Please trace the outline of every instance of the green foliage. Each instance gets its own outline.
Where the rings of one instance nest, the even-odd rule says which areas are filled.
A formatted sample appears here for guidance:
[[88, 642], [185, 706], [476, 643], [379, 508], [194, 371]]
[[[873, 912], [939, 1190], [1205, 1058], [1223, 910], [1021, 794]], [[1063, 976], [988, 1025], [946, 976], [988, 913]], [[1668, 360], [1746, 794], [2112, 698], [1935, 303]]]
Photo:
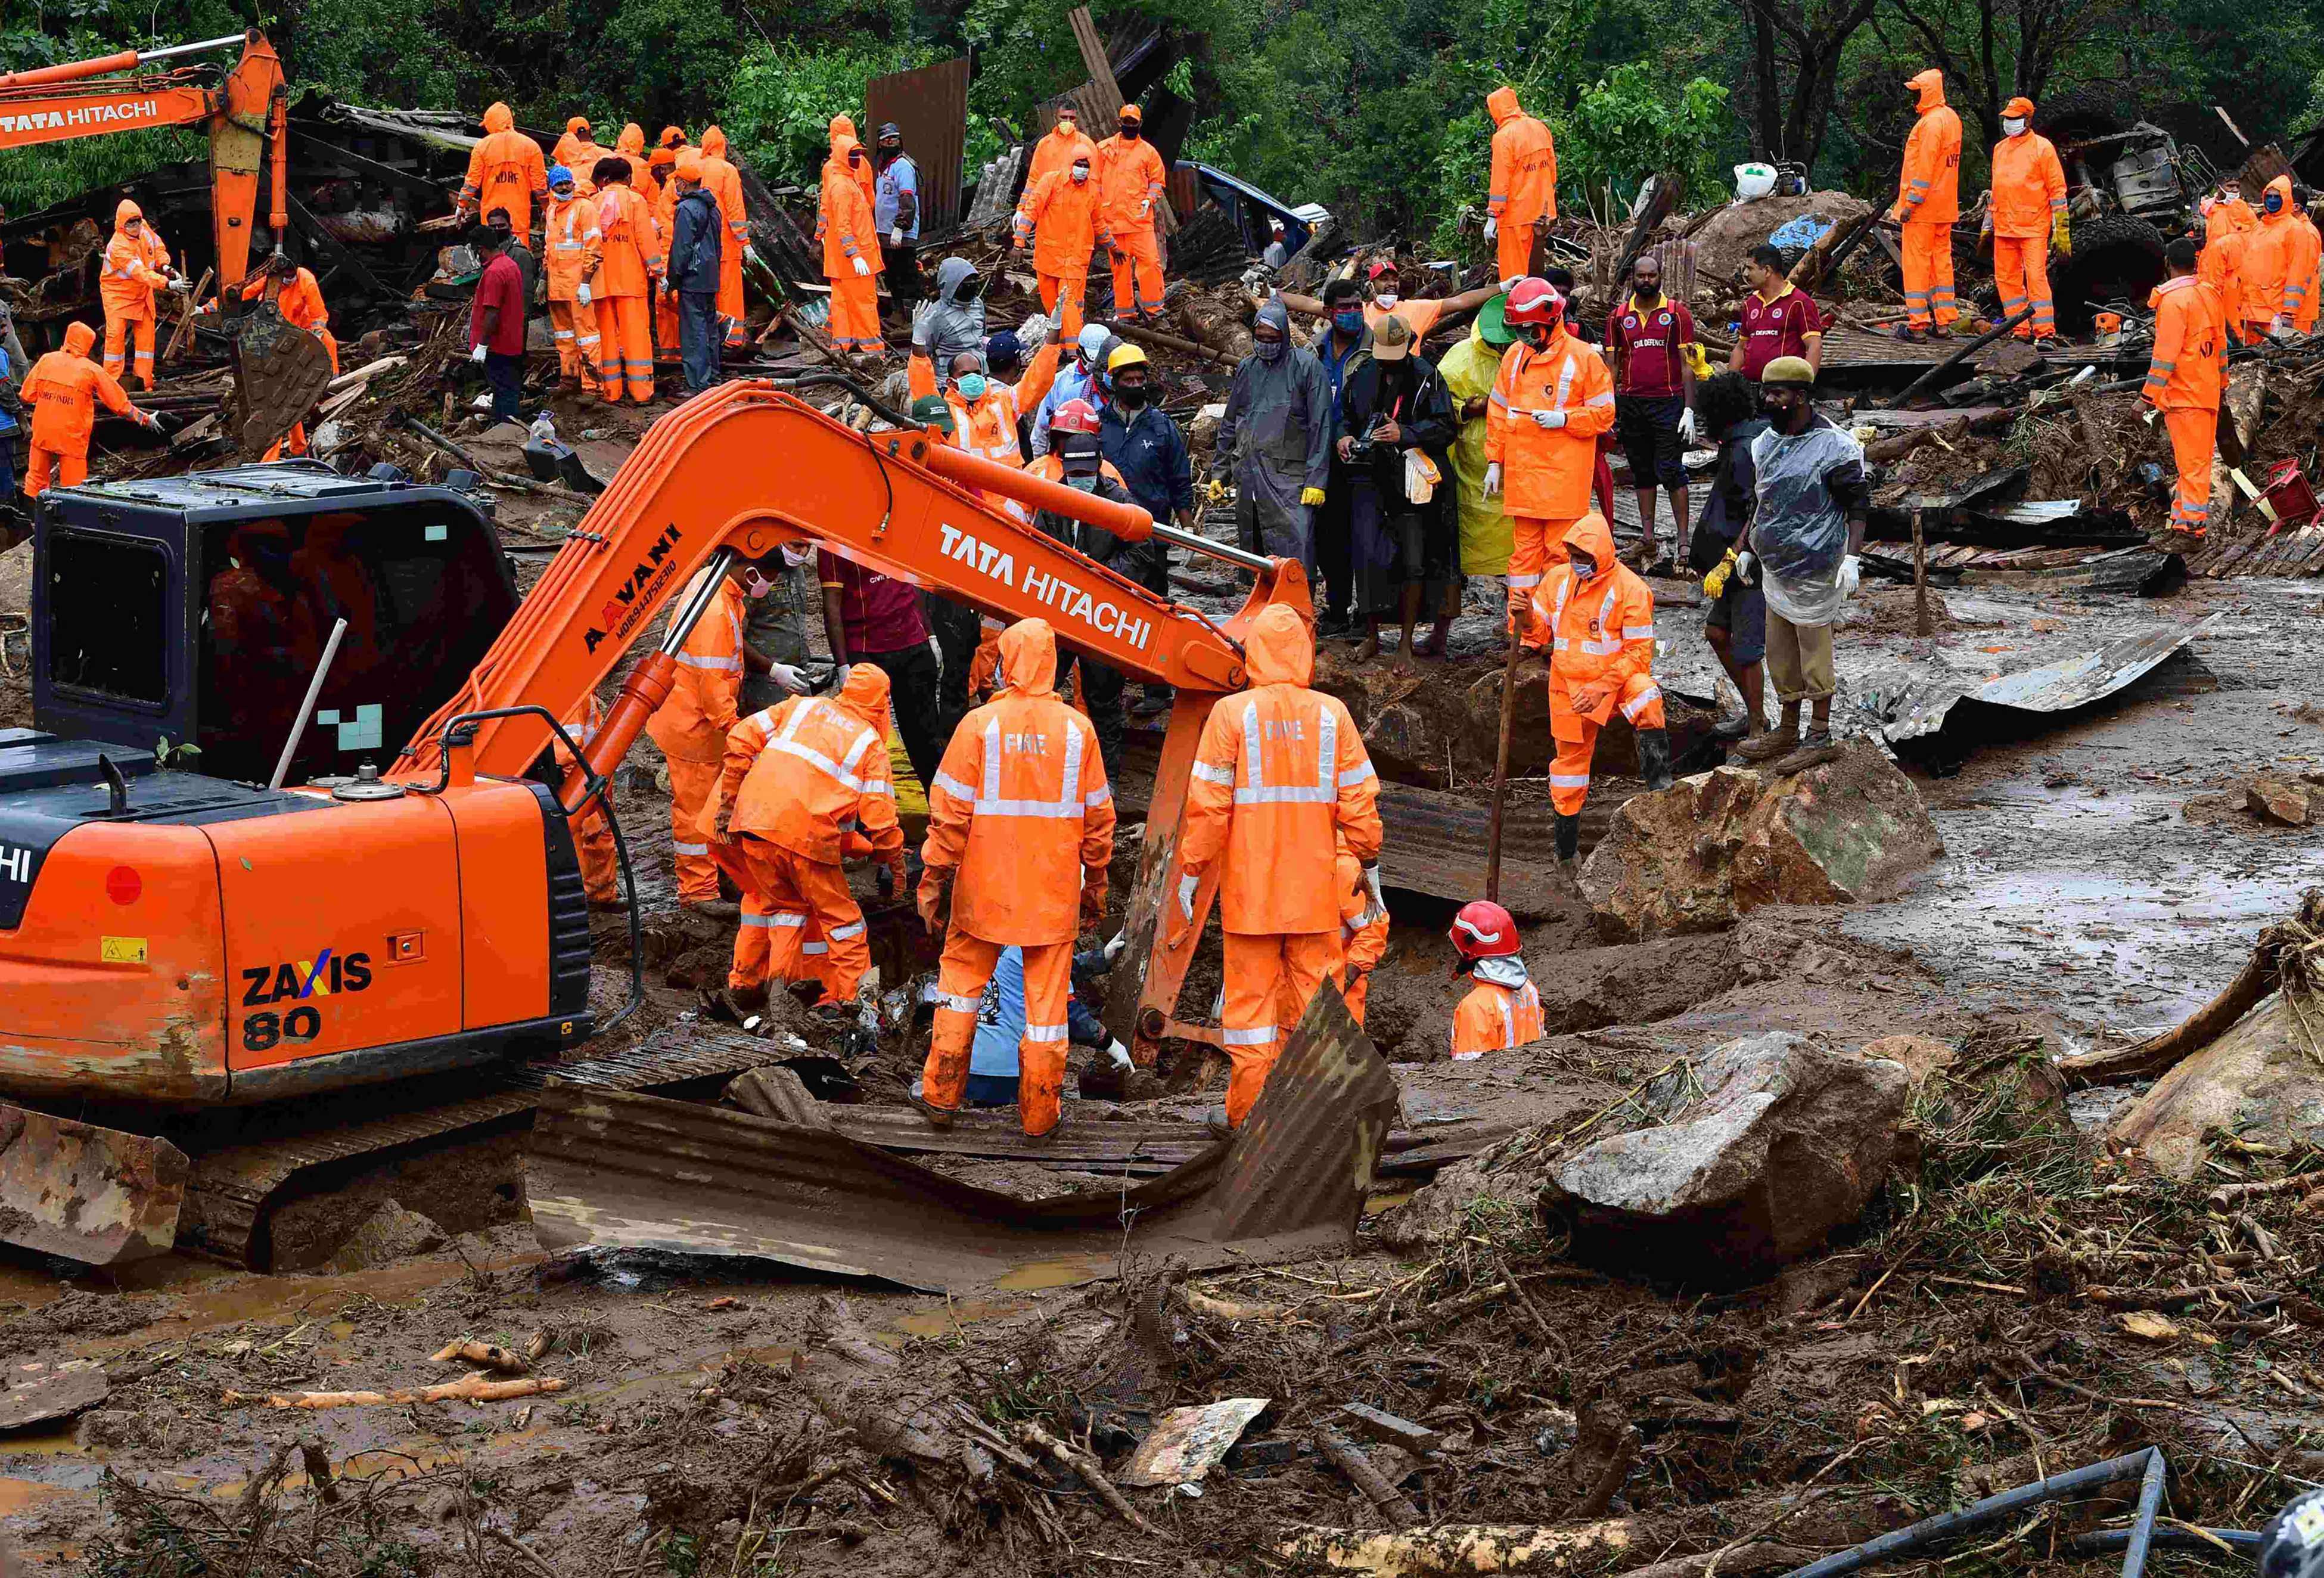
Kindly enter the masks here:
[[1618, 66], [1585, 92], [1557, 130], [1562, 185], [1571, 182], [1594, 191], [1612, 180], [1620, 198], [1628, 198], [1646, 176], [1665, 170], [1679, 172], [1692, 198], [1700, 203], [1720, 189], [1717, 135], [1727, 121], [1728, 88], [1699, 77], [1677, 85], [1642, 62]]
[[812, 189], [829, 149], [829, 122], [843, 114], [855, 121], [859, 137], [864, 137], [863, 85], [869, 78], [926, 64], [925, 52], [908, 47], [873, 44], [850, 48], [751, 50], [727, 86], [718, 118], [732, 144], [769, 180], [790, 180]]

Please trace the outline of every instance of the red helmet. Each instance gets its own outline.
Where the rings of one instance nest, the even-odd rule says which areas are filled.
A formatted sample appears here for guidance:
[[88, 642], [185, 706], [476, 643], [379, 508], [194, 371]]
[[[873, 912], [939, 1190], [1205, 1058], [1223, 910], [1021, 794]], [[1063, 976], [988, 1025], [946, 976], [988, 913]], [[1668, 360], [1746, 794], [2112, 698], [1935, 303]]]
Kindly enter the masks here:
[[1508, 325], [1527, 327], [1537, 326], [1554, 329], [1562, 323], [1565, 306], [1564, 297], [1552, 285], [1541, 278], [1529, 276], [1520, 281], [1508, 291], [1503, 318]]
[[1462, 907], [1454, 918], [1448, 936], [1464, 959], [1479, 959], [1515, 955], [1522, 950], [1517, 923], [1507, 909], [1496, 902], [1477, 900]]
[[1053, 433], [1079, 433], [1095, 435], [1102, 431], [1099, 416], [1093, 406], [1086, 400], [1074, 399], [1065, 401], [1055, 409], [1049, 423], [1049, 431]]

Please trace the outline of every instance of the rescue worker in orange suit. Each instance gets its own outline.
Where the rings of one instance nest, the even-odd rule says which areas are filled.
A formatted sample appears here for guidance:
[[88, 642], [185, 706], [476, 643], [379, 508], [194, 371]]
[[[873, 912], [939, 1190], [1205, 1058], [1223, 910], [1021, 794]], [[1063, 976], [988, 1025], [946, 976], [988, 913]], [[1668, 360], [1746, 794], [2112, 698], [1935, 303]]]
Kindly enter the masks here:
[[1022, 253], [1031, 244], [1037, 282], [1044, 310], [1056, 318], [1058, 335], [1070, 338], [1081, 329], [1087, 271], [1093, 245], [1105, 245], [1111, 251], [1114, 241], [1100, 205], [1101, 188], [1093, 175], [1093, 158], [1077, 156], [1065, 171], [1047, 176], [1027, 189], [1014, 217], [1014, 247]]
[[1357, 1027], [1364, 1025], [1370, 974], [1385, 954], [1389, 936], [1389, 915], [1384, 907], [1374, 913], [1360, 864], [1348, 850], [1342, 835], [1335, 862], [1334, 879], [1342, 920], [1341, 941], [1342, 961], [1339, 983], [1344, 1001]]
[[1005, 946], [1018, 946], [1023, 956], [1026, 1022], [1019, 1047], [1019, 1107], [1023, 1132], [1038, 1138], [1056, 1132], [1066, 1057], [1072, 955], [1078, 929], [1102, 918], [1116, 814], [1092, 725], [1055, 694], [1056, 641], [1048, 623], [1030, 618], [1010, 626], [1000, 640], [1005, 689], [963, 719], [928, 789], [930, 813], [918, 909], [932, 933], [938, 925], [949, 889], [950, 914], [940, 966], [933, 1036], [917, 1102], [936, 1127], [949, 1127], [964, 1094], [981, 996]]
[[[676, 171], [677, 154], [665, 147], [657, 147], [648, 157], [655, 185], [648, 198], [666, 252], [675, 236], [675, 206], [679, 194]], [[679, 311], [677, 293], [666, 275], [655, 293], [651, 331], [657, 366], [674, 370], [680, 362]]]
[[2323, 303], [2319, 295], [2324, 295], [2324, 232], [2319, 232], [2314, 217], [2319, 205], [2315, 194], [2303, 187], [2294, 192], [2301, 205], [2295, 208], [2295, 220], [2301, 230], [2297, 304], [2292, 314], [2294, 332], [2303, 336], [2314, 330]]
[[1510, 290], [1504, 311], [1505, 324], [1521, 337], [1504, 354], [1487, 410], [1485, 495], [1501, 497], [1515, 539], [1506, 582], [1510, 634], [1536, 650], [1550, 639], [1533, 616], [1534, 598], [1546, 571], [1563, 558], [1563, 542], [1571, 526], [1587, 512], [1598, 464], [1597, 439], [1614, 424], [1615, 401], [1610, 371], [1598, 351], [1569, 331], [1564, 299], [1540, 278], [1526, 278]]
[[34, 499], [54, 481], [69, 487], [87, 480], [88, 448], [97, 403], [152, 430], [161, 430], [156, 419], [134, 406], [114, 374], [89, 358], [97, 342], [96, 331], [84, 323], [73, 322], [66, 328], [62, 350], [47, 353], [35, 362], [20, 386], [20, 395], [32, 411], [29, 456], [22, 493]]
[[[833, 116], [829, 125], [829, 154], [835, 158], [844, 158], [843, 141], [861, 146], [861, 138], [851, 117], [845, 115]], [[867, 203], [874, 203], [876, 196], [876, 169], [867, 153], [861, 159], [849, 161], [849, 169], [862, 188]]]
[[[328, 314], [316, 276], [309, 270], [295, 265], [286, 253], [270, 253], [238, 290], [244, 301], [254, 301], [271, 291], [285, 320], [315, 335], [324, 346], [334, 375], [339, 371], [339, 346], [328, 326]], [[308, 432], [302, 420], [262, 457], [271, 462], [287, 454], [295, 457], [308, 453]], [[219, 309], [215, 300], [195, 308], [196, 315], [213, 315]]]
[[2190, 238], [2172, 241], [2164, 254], [2169, 275], [2150, 298], [2154, 315], [2153, 359], [2140, 394], [2143, 401], [2158, 411], [2169, 433], [2178, 470], [2177, 488], [2170, 518], [2172, 529], [2199, 539], [2206, 533], [2219, 407], [2227, 378], [2224, 313], [2215, 291], [2196, 276], [2196, 252]]
[[828, 331], [838, 351], [846, 355], [879, 355], [885, 348], [879, 318], [877, 273], [881, 267], [871, 198], [857, 171], [869, 171], [861, 145], [853, 135], [835, 130], [847, 117], [835, 117], [831, 155], [823, 167], [816, 237], [822, 247], [824, 273], [832, 289]]
[[[771, 965], [771, 933], [778, 922], [800, 921], [787, 932], [815, 927], [828, 947], [825, 985], [831, 1001], [867, 1002], [879, 990], [862, 913], [842, 864], [851, 833], [859, 834], [900, 889], [905, 879], [904, 843], [888, 771], [889, 678], [875, 664], [853, 664], [836, 698], [795, 696], [736, 724], [727, 734], [724, 761], [705, 823], [708, 839], [731, 849], [748, 875], [728, 990], [748, 992], [765, 983]], [[788, 958], [783, 974], [789, 979], [798, 965]]]
[[1159, 318], [1164, 291], [1164, 273], [1156, 230], [1157, 216], [1165, 199], [1167, 173], [1159, 152], [1142, 137], [1142, 110], [1136, 103], [1125, 103], [1119, 113], [1117, 134], [1096, 145], [1101, 217], [1111, 235], [1114, 309], [1117, 317], [1133, 311], [1141, 323]]
[[1517, 1047], [1542, 1038], [1546, 1030], [1540, 999], [1521, 955], [1521, 944], [1514, 918], [1503, 907], [1488, 900], [1468, 903], [1457, 914], [1448, 934], [1459, 957], [1454, 974], [1471, 975], [1477, 983], [1456, 1009], [1451, 1037], [1450, 1056], [1455, 1061], [1475, 1060], [1488, 1051]]
[[701, 184], [717, 204], [726, 234], [722, 250], [716, 309], [724, 324], [724, 343], [727, 350], [738, 352], [747, 349], [746, 314], [743, 290], [743, 254], [751, 245], [747, 208], [737, 167], [726, 157], [729, 143], [722, 129], [714, 124], [705, 130], [700, 145]]
[[[574, 822], [573, 831], [587, 902], [593, 910], [610, 911], [626, 909], [621, 900], [618, 853], [603, 799], [593, 799]], [[577, 748], [586, 751], [603, 729], [605, 719], [604, 706], [593, 692], [580, 708], [563, 721], [566, 732]], [[576, 765], [576, 760], [560, 740], [551, 740], [556, 765], [561, 774]]]
[[115, 228], [105, 250], [100, 273], [100, 297], [106, 321], [104, 367], [117, 379], [123, 377], [125, 345], [134, 337], [134, 375], [146, 391], [154, 385], [156, 318], [155, 291], [164, 290], [184, 293], [190, 284], [171, 267], [168, 249], [135, 202], [124, 198], [116, 207]]
[[1077, 158], [1088, 158], [1094, 163], [1097, 144], [1078, 127], [1077, 110], [1071, 103], [1060, 105], [1052, 128], [1037, 141], [1028, 165], [1026, 180], [1027, 190], [1045, 177], [1067, 171]]
[[[937, 391], [933, 368], [922, 346], [916, 346], [908, 367], [908, 386], [914, 398], [941, 392], [954, 419], [954, 446], [1013, 468], [1023, 468], [1025, 462], [1018, 434], [1019, 415], [1038, 408], [1054, 383], [1061, 347], [1054, 338], [1037, 353], [1023, 376], [1011, 385], [990, 375], [984, 354], [963, 350], [952, 358], [944, 389]], [[1032, 512], [1018, 500], [993, 497], [986, 502], [1018, 520], [1029, 521]]]
[[580, 283], [586, 286], [597, 314], [599, 393], [607, 403], [618, 403], [624, 396], [641, 405], [654, 398], [653, 355], [650, 326], [650, 302], [664, 272], [665, 242], [644, 198], [629, 186], [630, 161], [615, 156], [600, 161], [591, 178], [596, 189], [598, 239], [584, 254]]
[[[757, 574], [747, 561], [737, 560], [724, 577], [710, 604], [690, 632], [678, 654], [672, 691], [647, 723], [647, 731], [667, 758], [672, 793], [670, 817], [679, 902], [685, 907], [723, 920], [737, 918], [740, 907], [720, 900], [717, 865], [701, 819], [720, 782], [729, 732], [736, 724], [744, 664], [742, 631], [746, 619], [745, 577]], [[698, 572], [675, 606], [686, 606], [706, 571]]]
[[2053, 246], [2062, 256], [2070, 256], [2070, 234], [2065, 176], [2053, 143], [2029, 128], [2034, 107], [2029, 99], [2020, 97], [2011, 98], [2002, 110], [2003, 140], [1991, 153], [1991, 199], [1982, 226], [1992, 238], [1994, 265], [2002, 316], [2006, 319], [2031, 308], [2031, 318], [2013, 330], [2016, 339], [2051, 340], [2056, 337], [2056, 318], [2046, 260]]
[[591, 396], [599, 392], [598, 365], [601, 343], [594, 291], [583, 275], [590, 253], [602, 245], [594, 186], [586, 186], [561, 163], [549, 171], [549, 202], [545, 235], [548, 306], [559, 364], [561, 386], [567, 391]]
[[2304, 250], [2304, 238], [2295, 218], [2290, 176], [2282, 174], [2268, 183], [2262, 195], [2258, 226], [2245, 247], [2243, 275], [2243, 303], [2247, 337], [2255, 340], [2270, 335], [2287, 337], [2292, 333], [2298, 304], [2294, 274]]
[[1488, 96], [1487, 106], [1494, 123], [1485, 238], [1497, 243], [1497, 278], [1504, 281], [1529, 275], [1538, 231], [1556, 217], [1557, 162], [1553, 136], [1545, 124], [1522, 110], [1515, 88], [1503, 84]]
[[1377, 863], [1382, 841], [1376, 775], [1352, 717], [1338, 697], [1311, 689], [1314, 646], [1302, 616], [1279, 603], [1263, 610], [1251, 626], [1245, 654], [1250, 688], [1213, 706], [1200, 736], [1180, 834], [1181, 876], [1175, 900], [1180, 923], [1191, 924], [1199, 881], [1215, 867], [1224, 956], [1222, 1039], [1231, 1065], [1223, 1121], [1239, 1128], [1257, 1102], [1281, 1047], [1321, 983], [1341, 970], [1342, 915], [1335, 874], [1342, 848], [1355, 861], [1369, 901], [1360, 924], [1384, 910]]
[[505, 103], [490, 105], [482, 120], [486, 135], [474, 146], [456, 208], [460, 219], [472, 219], [478, 210], [506, 209], [514, 233], [520, 239], [530, 235], [534, 213], [545, 212], [547, 200], [547, 164], [539, 143], [514, 129], [513, 116]]
[[[617, 137], [617, 142], [611, 156], [622, 160], [628, 169], [628, 178], [632, 188], [643, 196], [651, 179], [642, 129], [637, 123], [626, 123]], [[594, 172], [590, 178], [595, 182]]]
[[2243, 302], [2245, 262], [2256, 226], [2240, 223], [2235, 209], [2249, 210], [2238, 200], [2231, 204], [2222, 199], [2206, 198], [2202, 209], [2204, 238], [2198, 262], [2198, 278], [2218, 295], [2228, 344], [2247, 343]]
[[[613, 155], [615, 150], [596, 143], [589, 123], [584, 120], [577, 134], [560, 142], [560, 152], [550, 160], [553, 164], [562, 164], [575, 174], [586, 195], [590, 189], [590, 174], [601, 160]], [[572, 143], [569, 149], [565, 147], [566, 140]]]
[[[555, 145], [549, 156], [550, 163], [574, 168], [576, 161], [582, 158], [586, 151], [595, 149], [588, 119], [581, 115], [568, 117], [565, 132]], [[595, 164], [591, 159], [583, 168]]]
[[1950, 238], [1951, 226], [1959, 216], [1958, 180], [1962, 133], [1959, 115], [1945, 104], [1942, 73], [1932, 67], [1913, 77], [1905, 86], [1915, 94], [1919, 117], [1906, 141], [1896, 201], [1888, 217], [1901, 224], [1907, 323], [1898, 335], [1906, 339], [1923, 339], [1932, 327], [1943, 331], [1958, 319]]
[[1536, 616], [1552, 634], [1548, 701], [1555, 751], [1550, 774], [1557, 861], [1569, 872], [1578, 856], [1579, 818], [1586, 799], [1598, 734], [1618, 709], [1634, 729], [1639, 772], [1651, 791], [1669, 789], [1674, 781], [1662, 695], [1650, 669], [1655, 646], [1653, 597], [1644, 580], [1617, 559], [1610, 531], [1603, 517], [1593, 512], [1582, 516], [1566, 538], [1566, 560], [1552, 567], [1535, 596]]

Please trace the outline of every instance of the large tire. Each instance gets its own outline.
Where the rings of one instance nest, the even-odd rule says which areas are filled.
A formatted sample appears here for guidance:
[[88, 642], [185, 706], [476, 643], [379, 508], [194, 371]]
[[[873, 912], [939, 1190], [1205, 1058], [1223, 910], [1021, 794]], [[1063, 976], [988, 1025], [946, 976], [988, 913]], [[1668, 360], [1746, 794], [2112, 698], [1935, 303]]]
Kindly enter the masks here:
[[2058, 144], [2126, 132], [2139, 119], [2136, 103], [2120, 88], [2092, 83], [2044, 100], [2036, 106], [2033, 129]]
[[2051, 260], [2050, 272], [2060, 332], [2079, 335], [2089, 330], [2094, 314], [2114, 300], [2142, 305], [2165, 274], [2163, 235], [2151, 223], [2126, 215], [2112, 214], [2072, 224], [2073, 255]]

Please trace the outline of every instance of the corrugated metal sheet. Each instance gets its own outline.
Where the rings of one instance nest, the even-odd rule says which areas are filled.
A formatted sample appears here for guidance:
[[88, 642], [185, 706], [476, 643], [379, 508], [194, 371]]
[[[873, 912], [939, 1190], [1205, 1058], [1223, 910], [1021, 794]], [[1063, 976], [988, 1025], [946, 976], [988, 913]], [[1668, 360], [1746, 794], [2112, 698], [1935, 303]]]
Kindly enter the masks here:
[[[1489, 805], [1414, 786], [1382, 782], [1378, 801], [1386, 835], [1379, 862], [1383, 881], [1388, 886], [1450, 900], [1466, 900], [1484, 894]], [[1554, 851], [1554, 811], [1546, 803], [1511, 804], [1505, 807], [1499, 901], [1520, 918], [1547, 915], [1555, 909], [1559, 881], [1550, 862]]]
[[1123, 1254], [1202, 1266], [1325, 1253], [1349, 1246], [1397, 1105], [1396, 1082], [1333, 991], [1321, 992], [1277, 1064], [1259, 1104], [1237, 1137], [1162, 1177], [1129, 1188], [1027, 1202], [966, 1185], [836, 1132], [659, 1098], [558, 1084], [545, 1092], [529, 1159], [530, 1205], [543, 1247], [641, 1250], [757, 1259], [931, 1290], [994, 1285], [1056, 1287], [1113, 1277]]
[[921, 235], [930, 236], [954, 225], [960, 216], [970, 63], [965, 56], [912, 70], [872, 78], [866, 85], [867, 124], [862, 130], [869, 142], [882, 124], [895, 122], [920, 173]]
[[2194, 624], [2175, 624], [2121, 639], [2088, 652], [1996, 678], [1971, 689], [1950, 678], [1900, 676], [1900, 682], [1868, 687], [1862, 705], [1875, 715], [1881, 734], [1893, 744], [1956, 727], [1975, 727], [1977, 706], [2020, 713], [2052, 715], [2086, 706], [2129, 686], [2216, 623], [2218, 614]]

